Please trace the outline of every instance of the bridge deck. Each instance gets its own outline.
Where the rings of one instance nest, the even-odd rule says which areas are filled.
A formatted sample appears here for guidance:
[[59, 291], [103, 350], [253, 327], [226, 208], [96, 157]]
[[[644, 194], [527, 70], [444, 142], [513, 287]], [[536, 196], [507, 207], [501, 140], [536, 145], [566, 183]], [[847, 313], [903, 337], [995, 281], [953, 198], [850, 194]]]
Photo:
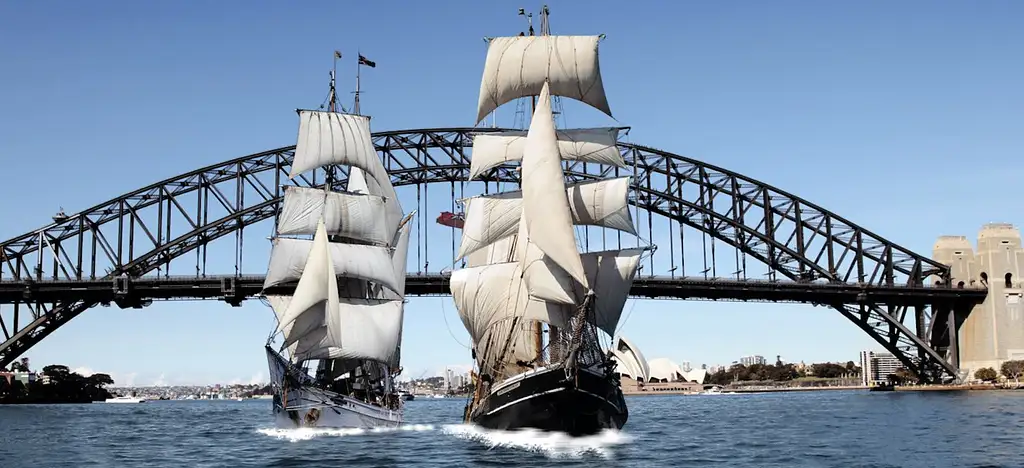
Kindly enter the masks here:
[[[639, 276], [634, 283], [631, 296], [638, 298], [792, 302], [835, 305], [861, 303], [899, 305], [920, 305], [961, 300], [978, 302], [986, 296], [987, 290], [979, 288], [956, 289], [927, 286], [912, 287], [903, 285], [885, 286], [865, 284], [752, 280], [708, 279], [691, 277]], [[132, 305], [151, 300], [188, 300], [219, 299], [237, 304], [243, 300], [257, 297], [262, 293], [263, 275], [243, 275], [239, 276], [211, 276], [203, 277], [185, 276], [125, 278], [75, 281], [58, 280], [28, 281], [0, 281], [0, 303], [73, 301], [114, 302]], [[438, 296], [450, 294], [448, 274], [431, 273], [427, 274], [410, 274], [407, 278], [406, 289], [409, 296]], [[287, 294], [294, 288], [294, 283], [268, 289], [267, 294]]]

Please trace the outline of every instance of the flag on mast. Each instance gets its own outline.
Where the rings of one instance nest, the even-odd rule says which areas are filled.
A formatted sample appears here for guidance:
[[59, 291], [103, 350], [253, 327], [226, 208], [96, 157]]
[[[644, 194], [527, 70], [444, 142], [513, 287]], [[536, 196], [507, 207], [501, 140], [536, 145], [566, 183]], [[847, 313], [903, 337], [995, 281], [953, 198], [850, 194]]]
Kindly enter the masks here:
[[342, 55], [340, 51], [336, 50], [335, 49], [334, 54], [335, 58], [337, 59], [341, 59], [342, 57]]
[[361, 65], [365, 65], [369, 67], [374, 68], [376, 67], [376, 63], [373, 61], [371, 61], [366, 58], [360, 54], [359, 53], [358, 63]]

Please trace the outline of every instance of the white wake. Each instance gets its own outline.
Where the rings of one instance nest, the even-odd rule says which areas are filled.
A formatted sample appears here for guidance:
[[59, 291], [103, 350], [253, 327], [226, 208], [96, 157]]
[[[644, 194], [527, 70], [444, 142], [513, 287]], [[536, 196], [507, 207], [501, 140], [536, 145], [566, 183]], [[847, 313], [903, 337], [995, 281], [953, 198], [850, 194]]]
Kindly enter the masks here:
[[258, 433], [279, 439], [295, 442], [309, 440], [320, 437], [341, 437], [385, 433], [409, 431], [418, 432], [427, 431], [431, 431], [435, 429], [434, 425], [411, 424], [392, 428], [375, 428], [371, 429], [355, 428], [265, 428], [256, 429]]
[[511, 431], [491, 430], [472, 425], [449, 425], [442, 428], [443, 433], [462, 439], [475, 441], [487, 445], [491, 448], [499, 447], [525, 450], [542, 453], [550, 458], [579, 458], [587, 454], [594, 454], [610, 459], [613, 455], [613, 447], [629, 443], [632, 439], [628, 434], [610, 429], [591, 436], [574, 437], [564, 433], [555, 433], [529, 429]]

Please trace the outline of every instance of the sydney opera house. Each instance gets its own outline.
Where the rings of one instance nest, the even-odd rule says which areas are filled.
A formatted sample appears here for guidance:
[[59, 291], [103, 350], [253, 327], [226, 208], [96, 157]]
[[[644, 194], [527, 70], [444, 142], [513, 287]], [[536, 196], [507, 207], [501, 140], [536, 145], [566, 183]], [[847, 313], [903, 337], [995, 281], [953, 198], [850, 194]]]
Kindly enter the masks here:
[[623, 392], [629, 394], [652, 392], [701, 392], [707, 373], [707, 369], [694, 369], [686, 371], [668, 358], [658, 358], [648, 361], [634, 344], [624, 337], [619, 336], [615, 341], [610, 351], [617, 364], [616, 370], [620, 373]]

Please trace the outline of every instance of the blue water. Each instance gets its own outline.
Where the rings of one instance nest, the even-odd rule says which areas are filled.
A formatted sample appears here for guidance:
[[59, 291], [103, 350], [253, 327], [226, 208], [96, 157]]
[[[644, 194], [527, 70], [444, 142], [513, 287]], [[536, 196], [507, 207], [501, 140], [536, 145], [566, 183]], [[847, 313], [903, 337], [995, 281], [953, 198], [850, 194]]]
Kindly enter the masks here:
[[646, 467], [661, 466], [812, 467], [1024, 467], [1024, 392], [878, 393], [851, 391], [730, 395], [629, 397], [630, 418], [624, 430], [582, 439], [536, 434], [490, 432], [459, 424], [464, 399], [418, 400], [406, 403], [407, 428], [384, 432], [349, 430], [281, 430], [271, 428], [270, 400], [230, 401], [158, 401], [135, 405], [120, 404], [0, 406], [0, 467], [283, 467], [526, 466]]

